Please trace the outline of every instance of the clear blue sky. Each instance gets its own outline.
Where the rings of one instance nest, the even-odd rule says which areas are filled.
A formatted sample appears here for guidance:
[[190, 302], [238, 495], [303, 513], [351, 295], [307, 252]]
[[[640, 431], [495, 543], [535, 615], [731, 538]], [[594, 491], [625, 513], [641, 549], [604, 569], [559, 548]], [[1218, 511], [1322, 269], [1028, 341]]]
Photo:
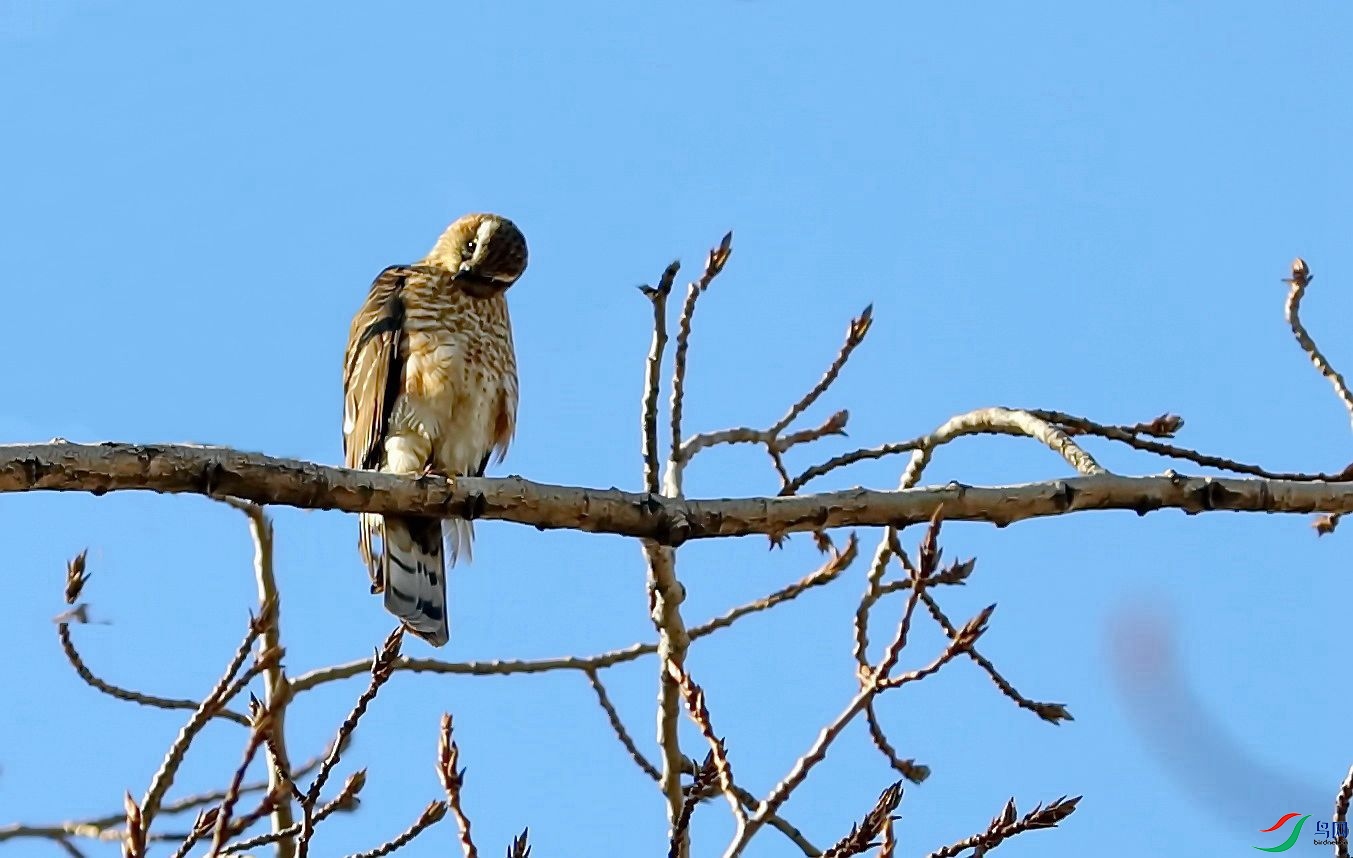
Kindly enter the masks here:
[[[336, 463], [340, 458], [340, 362], [350, 316], [381, 267], [418, 258], [457, 214], [487, 208], [515, 218], [531, 240], [531, 270], [511, 294], [522, 377], [522, 422], [504, 473], [595, 487], [639, 486], [637, 414], [650, 307], [634, 289], [678, 255], [693, 269], [726, 228], [736, 230], [732, 264], [701, 306], [686, 418], [691, 430], [770, 422], [821, 373], [851, 316], [873, 301], [877, 325], [848, 372], [809, 420], [849, 406], [852, 433], [794, 461], [922, 433], [959, 411], [996, 404], [1060, 409], [1130, 423], [1170, 409], [1187, 417], [1183, 443], [1285, 469], [1339, 469], [1353, 458], [1344, 410], [1293, 344], [1280, 314], [1289, 259], [1304, 254], [1318, 275], [1305, 314], [1333, 359], [1353, 367], [1350, 223], [1353, 11], [1345, 4], [1137, 3], [1130, 12], [1065, 3], [949, 9], [940, 4], [820, 4], [725, 0], [635, 11], [630, 4], [194, 4], [0, 1], [0, 235], [6, 377], [0, 440], [198, 441]], [[1068, 703], [1077, 720], [1055, 728], [1012, 706], [967, 662], [881, 703], [895, 744], [935, 772], [902, 801], [904, 854], [916, 855], [980, 829], [1012, 793], [1022, 809], [1067, 793], [1087, 796], [1063, 831], [1033, 833], [1004, 848], [1012, 855], [1246, 853], [1284, 812], [1327, 814], [1353, 753], [1347, 729], [1348, 532], [1317, 541], [1306, 518], [1165, 513], [948, 527], [947, 551], [980, 559], [970, 586], [941, 596], [956, 619], [1000, 603], [982, 649], [1031, 697]], [[0, 616], [0, 823], [114, 811], [125, 788], [139, 796], [183, 717], [114, 702], [85, 688], [64, 664], [53, 633], [66, 558], [89, 546], [93, 614], [112, 623], [73, 630], [95, 669], [109, 679], [172, 695], [201, 695], [236, 642], [253, 597], [248, 534], [238, 514], [196, 497], [0, 496], [5, 591]], [[370, 766], [367, 804], [320, 835], [320, 855], [366, 848], [405, 826], [438, 791], [432, 763], [438, 713], [453, 710], [469, 772], [466, 802], [483, 852], [496, 855], [528, 823], [539, 855], [660, 854], [665, 836], [660, 797], [612, 739], [583, 677], [431, 678], [400, 674], [382, 694], [344, 767]], [[639, 547], [625, 541], [482, 523], [475, 565], [455, 572], [451, 659], [519, 658], [599, 651], [650, 638]], [[849, 624], [865, 563], [840, 582], [697, 646], [691, 659], [745, 786], [764, 794], [853, 692]], [[350, 515], [276, 510], [288, 668], [293, 673], [368, 654], [392, 625], [367, 588]], [[1172, 620], [1183, 682], [1222, 735], [1171, 715], [1144, 732], [1112, 669], [1109, 628], [1131, 608]], [[762, 540], [700, 544], [681, 553], [692, 623], [799, 578], [818, 562], [809, 539], [770, 555]], [[785, 813], [824, 847], [846, 831], [893, 775], [855, 728]], [[938, 453], [926, 482], [1002, 483], [1065, 476], [1064, 463], [1029, 441], [972, 438]], [[687, 478], [694, 497], [773, 491], [764, 454], [742, 448], [709, 454]], [[300, 700], [290, 722], [295, 757], [320, 747], [362, 685], [355, 679]], [[645, 748], [651, 748], [654, 661], [614, 670], [611, 691]], [[216, 725], [183, 772], [183, 790], [222, 783], [238, 757], [240, 730]], [[713, 802], [696, 817], [701, 855], [723, 849], [727, 808]], [[824, 479], [821, 488], [896, 484], [898, 460]], [[1165, 461], [1091, 445], [1116, 472], [1158, 473]], [[443, 855], [455, 849], [449, 821], [406, 855]], [[928, 662], [941, 642], [926, 630], [905, 663]], [[771, 831], [752, 854], [795, 854]], [[59, 854], [32, 842], [4, 854]]]

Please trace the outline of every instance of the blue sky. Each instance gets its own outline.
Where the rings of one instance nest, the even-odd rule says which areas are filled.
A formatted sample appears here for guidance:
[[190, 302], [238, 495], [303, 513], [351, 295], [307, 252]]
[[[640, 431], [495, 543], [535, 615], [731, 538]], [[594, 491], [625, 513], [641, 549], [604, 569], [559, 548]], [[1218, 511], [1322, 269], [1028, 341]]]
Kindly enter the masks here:
[[[1300, 253], [1317, 272], [1305, 318], [1336, 364], [1353, 360], [1339, 321], [1353, 313], [1349, 214], [1353, 12], [1346, 4], [1146, 3], [1097, 10], [1070, 3], [969, 7], [713, 0], [637, 11], [628, 4], [191, 4], [0, 0], [1, 246], [6, 298], [0, 440], [192, 441], [339, 462], [339, 368], [349, 319], [382, 266], [420, 257], [451, 218], [481, 208], [510, 215], [530, 237], [532, 267], [511, 294], [522, 380], [521, 425], [504, 473], [599, 487], [640, 485], [637, 416], [650, 307], [634, 289], [678, 255], [692, 270], [727, 228], [736, 231], [733, 262], [701, 306], [685, 414], [690, 430], [770, 424], [827, 366], [848, 319], [872, 301], [877, 324], [841, 381], [806, 420], [849, 407], [851, 433], [793, 461], [923, 433], [953, 414], [988, 405], [1056, 408], [1114, 423], [1182, 413], [1182, 443], [1284, 469], [1339, 470], [1351, 459], [1347, 415], [1293, 343], [1281, 316], [1287, 263]], [[946, 527], [948, 553], [980, 558], [970, 586], [941, 598], [955, 619], [1000, 604], [982, 648], [1029, 697], [1067, 703], [1077, 720], [1055, 728], [1010, 705], [966, 662], [881, 701], [894, 744], [934, 770], [901, 804], [904, 854], [921, 854], [980, 829], [1012, 794], [1022, 810], [1067, 793], [1087, 796], [1062, 831], [1031, 833], [1002, 849], [1025, 855], [1234, 853], [1271, 842], [1257, 832], [1291, 810], [1325, 819], [1353, 753], [1346, 728], [1347, 539], [1315, 539], [1306, 518], [1165, 513]], [[65, 666], [53, 633], [66, 558], [89, 546], [92, 612], [112, 623], [73, 630], [93, 667], [108, 679], [175, 696], [203, 694], [235, 645], [253, 598], [249, 538], [240, 515], [197, 497], [123, 496], [0, 496], [6, 594], [0, 608], [0, 824], [115, 811], [125, 789], [139, 796], [182, 719], [97, 696]], [[469, 774], [466, 801], [482, 851], [494, 855], [527, 823], [541, 857], [598, 850], [657, 855], [665, 839], [661, 799], [613, 740], [582, 676], [428, 678], [400, 674], [380, 696], [344, 767], [370, 766], [366, 804], [319, 835], [320, 855], [362, 850], [404, 827], [438, 791], [432, 763], [438, 714], [453, 710]], [[452, 659], [524, 658], [599, 651], [650, 638], [640, 549], [628, 541], [482, 523], [474, 564], [454, 574]], [[744, 785], [763, 795], [853, 693], [849, 623], [865, 574], [862, 561], [839, 582], [697, 645], [691, 659]], [[293, 674], [368, 654], [392, 625], [367, 588], [349, 515], [276, 510], [287, 666]], [[692, 624], [797, 579], [819, 563], [808, 538], [772, 555], [758, 539], [699, 544], [681, 552]], [[784, 812], [823, 848], [846, 831], [893, 776], [857, 727]], [[1064, 463], [1029, 441], [986, 437], [940, 450], [925, 481], [992, 484], [1065, 476]], [[1135, 697], [1113, 668], [1112, 629], [1170, 623], [1182, 692], [1158, 675]], [[776, 484], [761, 452], [713, 450], [687, 474], [692, 497], [772, 492]], [[300, 699], [289, 721], [295, 758], [321, 746], [362, 686], [356, 679]], [[645, 749], [652, 749], [653, 660], [608, 673], [612, 695]], [[214, 725], [180, 779], [184, 792], [222, 783], [238, 759], [239, 728]], [[823, 480], [819, 487], [894, 486], [902, 462], [886, 460]], [[696, 816], [698, 855], [723, 849], [727, 808], [714, 802]], [[1090, 444], [1119, 473], [1160, 473], [1165, 461]], [[442, 855], [455, 848], [449, 821], [403, 855]], [[903, 665], [929, 662], [941, 640], [926, 628]], [[770, 831], [749, 854], [796, 854]], [[0, 853], [59, 854], [29, 842]]]

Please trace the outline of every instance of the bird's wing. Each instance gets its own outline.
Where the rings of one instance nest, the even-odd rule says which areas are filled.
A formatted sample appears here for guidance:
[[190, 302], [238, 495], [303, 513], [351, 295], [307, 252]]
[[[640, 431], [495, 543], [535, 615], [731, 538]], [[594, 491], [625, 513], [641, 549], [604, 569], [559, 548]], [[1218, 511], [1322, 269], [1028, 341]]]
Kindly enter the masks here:
[[483, 476], [491, 459], [501, 463], [505, 458], [514, 435], [517, 419], [519, 392], [519, 385], [511, 343], [510, 323], [506, 330], [509, 360], [501, 377], [494, 408], [494, 419], [492, 441], [492, 446], [484, 453], [475, 476]]
[[505, 458], [514, 435], [517, 420], [518, 398], [518, 380], [513, 367], [504, 376], [499, 401], [499, 408], [495, 422], [493, 451], [498, 462], [502, 462]]
[[344, 378], [344, 415], [343, 430], [346, 467], [373, 470], [379, 468], [388, 424], [402, 384], [405, 355], [405, 317], [404, 288], [409, 278], [422, 275], [412, 266], [392, 266], [381, 272], [372, 284], [368, 297], [353, 319], [345, 355]]

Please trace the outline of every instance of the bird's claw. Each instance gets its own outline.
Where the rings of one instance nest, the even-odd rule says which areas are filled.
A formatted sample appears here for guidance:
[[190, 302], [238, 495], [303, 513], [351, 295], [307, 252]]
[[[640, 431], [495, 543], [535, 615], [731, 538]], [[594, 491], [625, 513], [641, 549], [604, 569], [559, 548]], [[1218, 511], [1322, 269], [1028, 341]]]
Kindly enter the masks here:
[[438, 469], [433, 464], [428, 464], [419, 475], [419, 479], [424, 479], [430, 477], [439, 477], [449, 481], [453, 479], [452, 476]]

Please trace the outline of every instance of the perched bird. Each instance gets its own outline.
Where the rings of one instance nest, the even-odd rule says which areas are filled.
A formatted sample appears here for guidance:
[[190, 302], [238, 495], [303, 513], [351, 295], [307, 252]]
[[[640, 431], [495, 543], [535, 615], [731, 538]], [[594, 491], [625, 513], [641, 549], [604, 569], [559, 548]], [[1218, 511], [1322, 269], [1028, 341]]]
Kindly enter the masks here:
[[[515, 430], [518, 400], [518, 378], [505, 293], [525, 271], [528, 255], [525, 237], [511, 221], [493, 213], [464, 215], [448, 227], [425, 258], [416, 264], [391, 266], [380, 273], [351, 325], [344, 366], [344, 448], [347, 467], [405, 474], [439, 474], [449, 477], [482, 475], [492, 454], [503, 460]], [[417, 516], [361, 514], [359, 547], [371, 577], [373, 593], [384, 592], [384, 605], [413, 632], [437, 647], [449, 640], [444, 540], [453, 565], [462, 554], [469, 560], [473, 533], [471, 521]]]

